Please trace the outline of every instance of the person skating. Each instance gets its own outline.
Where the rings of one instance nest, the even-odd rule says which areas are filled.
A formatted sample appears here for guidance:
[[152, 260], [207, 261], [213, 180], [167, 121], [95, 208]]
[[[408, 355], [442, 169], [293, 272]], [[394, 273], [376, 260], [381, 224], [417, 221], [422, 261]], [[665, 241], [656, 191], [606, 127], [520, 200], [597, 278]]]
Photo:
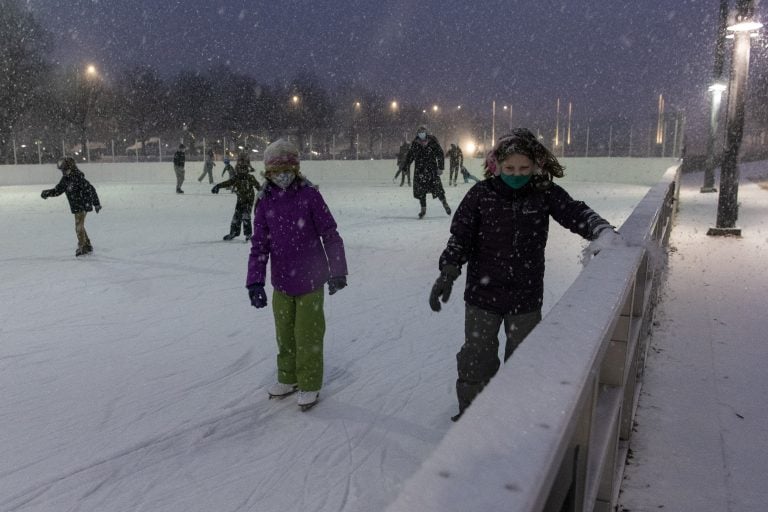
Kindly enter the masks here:
[[471, 179], [475, 181], [475, 183], [479, 182], [480, 180], [476, 177], [470, 173], [466, 167], [462, 165], [460, 171], [463, 178], [464, 184], [468, 183], [469, 179]]
[[554, 177], [562, 177], [564, 169], [553, 154], [527, 129], [518, 129], [498, 140], [485, 161], [486, 179], [472, 186], [458, 207], [450, 228], [451, 236], [439, 259], [440, 274], [430, 293], [429, 302], [432, 311], [440, 311], [442, 302], [448, 302], [453, 283], [460, 274], [463, 265], [467, 263], [467, 276], [464, 294], [465, 306], [465, 324], [464, 343], [457, 355], [458, 378], [455, 385], [460, 411], [452, 419], [457, 420], [495, 374], [500, 366], [498, 331], [503, 322], [506, 341], [504, 356], [505, 362], [541, 318], [544, 282], [545, 252], [550, 216], [561, 225], [586, 239], [605, 244], [619, 238], [611, 225], [583, 202], [572, 199], [566, 191], [552, 181]]
[[228, 179], [232, 179], [235, 175], [235, 170], [233, 166], [231, 165], [230, 160], [227, 156], [223, 159], [224, 167], [221, 175], [223, 178], [226, 173], [228, 175]]
[[214, 153], [212, 149], [209, 149], [206, 153], [203, 169], [202, 173], [198, 179], [198, 182], [201, 182], [203, 178], [207, 175], [209, 180], [209, 184], [213, 184], [214, 180], [213, 179], [212, 170], [215, 165], [214, 160]]
[[459, 146], [455, 144], [451, 144], [447, 155], [449, 158], [449, 186], [457, 186], [457, 180], [459, 171], [463, 166], [463, 153]]
[[261, 187], [257, 180], [253, 175], [248, 173], [248, 167], [244, 164], [238, 163], [233, 178], [217, 184], [212, 188], [211, 192], [217, 194], [220, 188], [229, 188], [237, 194], [237, 200], [234, 213], [231, 221], [230, 232], [222, 238], [225, 240], [231, 240], [240, 235], [241, 227], [241, 223], [246, 240], [251, 240], [252, 234], [251, 211], [253, 207], [256, 193]]
[[185, 177], [185, 146], [183, 143], [178, 146], [178, 150], [174, 153], [173, 162], [174, 170], [176, 178], [176, 194], [182, 194], [184, 193], [181, 187], [184, 181]]
[[446, 200], [444, 191], [440, 177], [443, 171], [445, 162], [444, 153], [436, 137], [428, 132], [427, 128], [422, 125], [417, 130], [417, 134], [411, 144], [402, 167], [407, 173], [411, 163], [414, 162], [413, 183], [413, 196], [420, 202], [419, 220], [426, 215], [426, 194], [431, 193], [433, 197], [440, 200], [447, 214], [451, 215], [451, 210]]
[[397, 164], [398, 170], [393, 178], [393, 182], [396, 182], [398, 176], [401, 176], [401, 181], [400, 186], [402, 187], [407, 179], [408, 186], [411, 187], [410, 166], [404, 167], [408, 152], [410, 148], [410, 144], [405, 140], [401, 145], [398, 152], [397, 159]]
[[87, 212], [95, 210], [97, 214], [102, 208], [96, 191], [92, 184], [87, 180], [82, 172], [77, 166], [73, 157], [65, 157], [58, 162], [57, 167], [62, 173], [62, 177], [59, 182], [54, 188], [43, 190], [40, 196], [45, 199], [65, 194], [69, 204], [71, 212], [75, 217], [75, 228], [78, 244], [75, 254], [76, 258], [93, 252], [93, 248], [84, 225]]
[[266, 266], [270, 262], [272, 288], [272, 303], [277, 341], [277, 382], [268, 389], [269, 397], [285, 397], [298, 391], [298, 405], [303, 411], [317, 403], [323, 379], [323, 340], [325, 331], [324, 300], [324, 287], [327, 282], [329, 296], [347, 286], [347, 267], [344, 246], [333, 217], [318, 189], [308, 183], [300, 173], [299, 152], [295, 145], [281, 138], [267, 147], [264, 153], [265, 181], [254, 210], [254, 233], [248, 265], [246, 284], [252, 306], [262, 308], [268, 304], [265, 290]]

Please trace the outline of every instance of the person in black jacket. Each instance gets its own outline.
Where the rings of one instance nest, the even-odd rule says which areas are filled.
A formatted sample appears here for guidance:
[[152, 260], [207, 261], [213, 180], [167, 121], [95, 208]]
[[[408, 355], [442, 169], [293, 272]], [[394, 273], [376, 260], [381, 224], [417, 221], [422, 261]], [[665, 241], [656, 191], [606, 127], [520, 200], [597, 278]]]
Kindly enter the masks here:
[[552, 181], [552, 177], [562, 177], [564, 169], [551, 152], [542, 145], [529, 130], [519, 129], [499, 140], [486, 159], [486, 179], [476, 184], [469, 190], [456, 211], [450, 230], [451, 235], [439, 261], [440, 274], [431, 291], [429, 301], [432, 310], [441, 311], [440, 301], [445, 302], [449, 299], [453, 282], [460, 274], [461, 267], [467, 262], [467, 275], [464, 295], [465, 305], [465, 340], [457, 356], [458, 378], [456, 384], [459, 412], [453, 419], [457, 420], [476, 396], [496, 373], [500, 365], [498, 331], [503, 322], [506, 336], [504, 360], [508, 359], [520, 343], [541, 319], [546, 246], [550, 216], [561, 225], [588, 240], [616, 237], [613, 227], [584, 203], [571, 198], [567, 192]]
[[398, 170], [393, 178], [393, 182], [395, 182], [398, 176], [401, 176], [401, 181], [400, 186], [402, 187], [407, 179], [408, 186], [410, 187], [411, 183], [410, 168], [405, 168], [404, 165], [410, 148], [410, 144], [405, 140], [401, 145], [397, 157], [397, 164]]
[[449, 186], [457, 186], [457, 180], [460, 168], [463, 167], [463, 153], [459, 146], [455, 144], [451, 144], [447, 155], [449, 158]]
[[423, 218], [426, 213], [426, 195], [430, 193], [436, 198], [440, 200], [447, 214], [451, 215], [451, 210], [446, 200], [444, 191], [440, 177], [444, 168], [445, 159], [443, 150], [436, 137], [428, 132], [426, 126], [420, 126], [417, 130], [417, 136], [412, 142], [405, 160], [402, 166], [403, 172], [409, 172], [410, 164], [414, 161], [413, 184], [413, 196], [419, 200], [420, 206], [419, 219]]
[[231, 240], [240, 235], [241, 225], [247, 242], [252, 236], [251, 212], [253, 208], [255, 197], [255, 191], [261, 188], [257, 180], [253, 175], [249, 173], [249, 165], [244, 161], [238, 161], [235, 168], [234, 177], [215, 185], [212, 189], [212, 193], [217, 194], [220, 188], [229, 188], [237, 194], [237, 200], [234, 214], [231, 221], [230, 232], [222, 238], [225, 240]]
[[101, 210], [101, 205], [95, 189], [79, 169], [72, 157], [66, 157], [58, 161], [57, 167], [62, 173], [62, 178], [54, 188], [43, 190], [40, 196], [45, 199], [65, 194], [69, 203], [70, 209], [75, 217], [75, 227], [78, 243], [75, 256], [79, 257], [93, 252], [93, 248], [84, 226], [86, 213], [95, 210], [97, 214]]
[[198, 182], [201, 182], [203, 178], [207, 175], [209, 180], [209, 184], [213, 184], [213, 179], [212, 170], [215, 165], [214, 160], [215, 155], [212, 149], [209, 149], [206, 153], [203, 170], [202, 173], [198, 179]]
[[182, 194], [184, 193], [181, 187], [184, 181], [185, 175], [185, 148], [184, 144], [180, 144], [177, 151], [175, 153], [173, 158], [174, 172], [175, 172], [177, 185], [176, 186], [176, 194]]

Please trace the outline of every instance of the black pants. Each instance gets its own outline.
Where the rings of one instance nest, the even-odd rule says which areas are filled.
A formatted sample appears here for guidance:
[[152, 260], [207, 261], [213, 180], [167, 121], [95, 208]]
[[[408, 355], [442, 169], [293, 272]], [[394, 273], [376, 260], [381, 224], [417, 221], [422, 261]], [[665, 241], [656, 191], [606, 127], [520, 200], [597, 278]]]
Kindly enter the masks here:
[[237, 202], [234, 214], [231, 221], [230, 234], [234, 236], [240, 236], [241, 224], [242, 224], [244, 236], [252, 236], [252, 226], [250, 213], [253, 206], [252, 204]]
[[470, 305], [465, 306], [465, 341], [457, 355], [458, 377], [456, 387], [460, 413], [464, 411], [498, 371], [500, 364], [498, 353], [499, 345], [498, 332], [503, 321], [506, 340], [504, 360], [508, 359], [517, 347], [541, 320], [541, 310], [517, 315], [511, 314], [501, 315]]

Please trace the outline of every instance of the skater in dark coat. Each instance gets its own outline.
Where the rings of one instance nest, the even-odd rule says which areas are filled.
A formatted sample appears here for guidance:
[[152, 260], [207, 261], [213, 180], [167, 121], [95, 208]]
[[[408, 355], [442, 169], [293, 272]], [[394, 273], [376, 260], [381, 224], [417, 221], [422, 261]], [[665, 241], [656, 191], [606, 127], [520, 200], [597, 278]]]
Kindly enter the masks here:
[[476, 183], [480, 181], [479, 179], [470, 173], [466, 167], [462, 165], [460, 171], [463, 178], [464, 183], [466, 184], [471, 179], [476, 182]]
[[180, 144], [177, 151], [174, 153], [173, 162], [174, 167], [174, 171], [176, 178], [176, 194], [182, 194], [184, 193], [181, 187], [184, 181], [185, 177], [185, 162], [186, 158], [185, 153], [185, 144]]
[[420, 206], [419, 219], [423, 218], [426, 213], [426, 194], [431, 193], [433, 197], [440, 200], [447, 214], [451, 215], [451, 210], [446, 200], [444, 191], [440, 177], [444, 168], [444, 152], [435, 136], [429, 134], [425, 126], [420, 126], [417, 130], [417, 135], [411, 144], [405, 161], [402, 167], [407, 173], [411, 163], [414, 162], [413, 185], [413, 196], [419, 200]]
[[463, 165], [463, 153], [459, 146], [455, 144], [451, 144], [447, 155], [449, 159], [449, 186], [457, 186], [457, 181], [459, 170]]
[[255, 192], [261, 189], [260, 185], [255, 177], [248, 172], [248, 166], [244, 163], [238, 162], [235, 171], [234, 177], [230, 179], [215, 185], [212, 189], [212, 193], [217, 194], [220, 188], [231, 188], [237, 195], [237, 200], [234, 214], [231, 221], [230, 232], [222, 238], [225, 240], [231, 240], [240, 235], [241, 227], [241, 223], [246, 240], [251, 240], [252, 234], [251, 211], [253, 207], [255, 198]]
[[75, 227], [78, 243], [75, 255], [78, 257], [93, 252], [93, 248], [84, 226], [85, 219], [87, 212], [95, 210], [97, 214], [101, 210], [101, 205], [95, 189], [76, 165], [74, 159], [70, 157], [65, 157], [56, 165], [63, 175], [57, 186], [52, 189], [42, 190], [41, 197], [45, 199], [65, 194], [69, 203], [70, 209], [75, 217]]
[[457, 355], [458, 377], [456, 384], [459, 412], [453, 419], [457, 420], [476, 396], [496, 373], [500, 365], [498, 354], [498, 331], [503, 322], [506, 339], [504, 359], [509, 358], [515, 349], [540, 320], [544, 286], [545, 253], [550, 217], [569, 230], [589, 240], [617, 237], [611, 225], [583, 202], [572, 199], [566, 191], [552, 181], [552, 177], [562, 177], [564, 169], [551, 152], [542, 145], [529, 130], [519, 129], [499, 140], [486, 159], [486, 179], [476, 184], [469, 190], [456, 211], [451, 226], [451, 235], [439, 261], [440, 276], [431, 290], [429, 302], [433, 311], [441, 311], [441, 302], [447, 302], [454, 281], [460, 274], [461, 267], [467, 263], [467, 275], [464, 295], [465, 305], [465, 341]]
[[404, 165], [410, 148], [410, 144], [405, 140], [400, 147], [397, 157], [397, 164], [398, 170], [393, 178], [393, 182], [396, 181], [397, 177], [401, 175], [401, 181], [400, 186], [402, 187], [407, 179], [408, 186], [411, 186], [410, 168], [408, 165], [407, 169]]
[[235, 175], [235, 171], [230, 162], [230, 159], [226, 156], [223, 161], [224, 165], [224, 167], [221, 175], [222, 177], [226, 174], [228, 174], [228, 179], [232, 179]]
[[206, 153], [203, 170], [202, 173], [198, 179], [199, 183], [207, 175], [209, 180], [209, 184], [213, 184], [213, 179], [212, 170], [215, 165], [214, 160], [214, 151], [209, 149]]

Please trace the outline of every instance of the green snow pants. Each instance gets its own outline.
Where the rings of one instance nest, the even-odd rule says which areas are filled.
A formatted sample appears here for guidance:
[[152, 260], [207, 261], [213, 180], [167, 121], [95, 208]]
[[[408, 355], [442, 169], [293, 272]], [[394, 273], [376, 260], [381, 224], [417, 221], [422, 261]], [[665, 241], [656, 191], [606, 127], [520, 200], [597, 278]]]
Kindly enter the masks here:
[[324, 300], [324, 286], [317, 290], [301, 296], [290, 296], [277, 290], [273, 291], [272, 304], [278, 348], [277, 363], [277, 382], [289, 384], [297, 383], [301, 391], [318, 391], [322, 388], [323, 374], [323, 342], [325, 331], [325, 322], [323, 306]]

